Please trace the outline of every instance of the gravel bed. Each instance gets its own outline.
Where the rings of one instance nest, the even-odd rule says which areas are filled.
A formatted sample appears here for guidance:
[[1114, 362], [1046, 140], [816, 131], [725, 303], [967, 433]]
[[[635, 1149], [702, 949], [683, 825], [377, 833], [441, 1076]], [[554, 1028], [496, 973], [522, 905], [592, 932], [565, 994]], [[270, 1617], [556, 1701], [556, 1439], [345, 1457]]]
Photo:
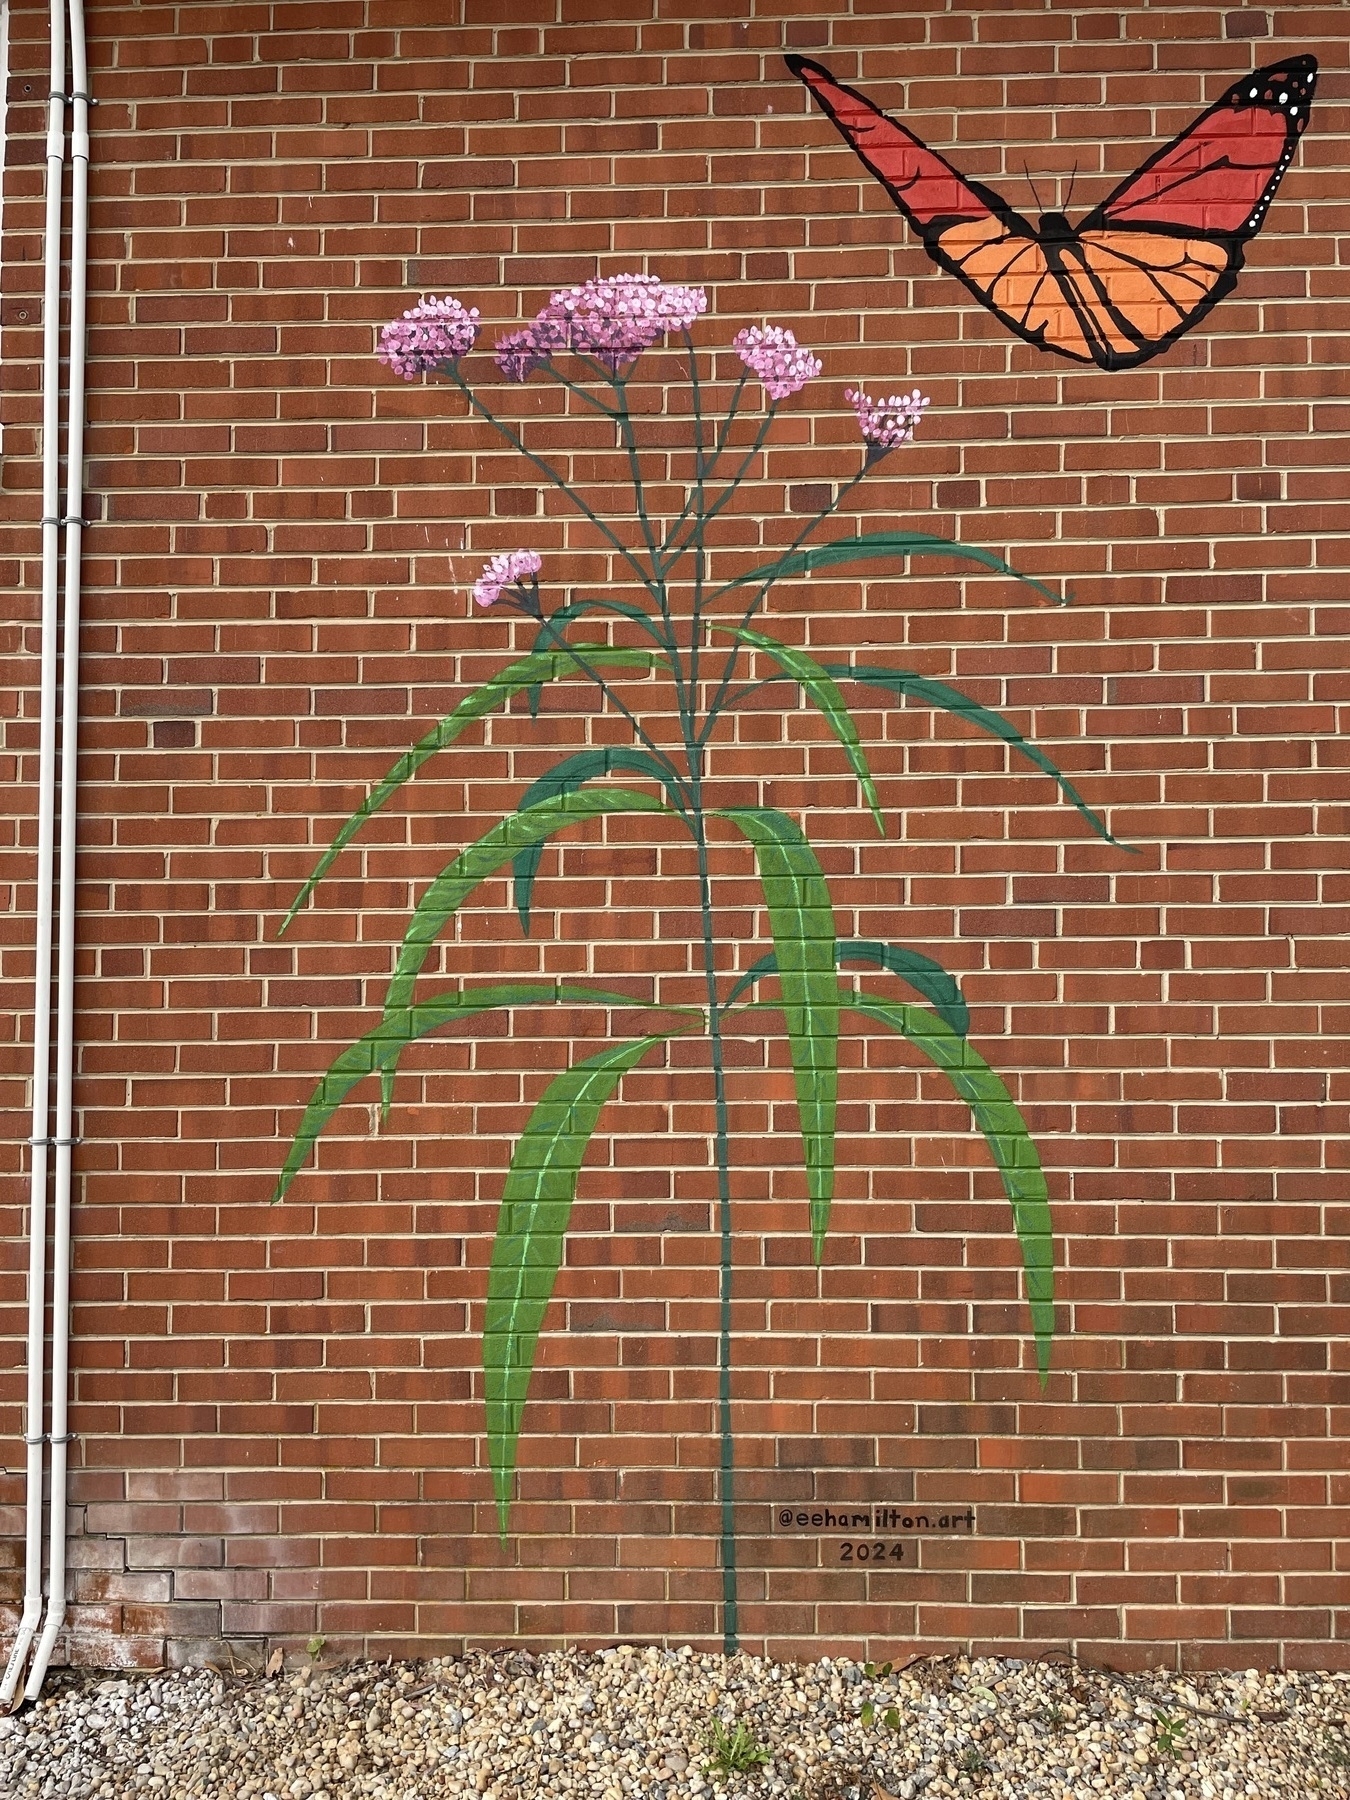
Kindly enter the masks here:
[[[1283, 1673], [1124, 1676], [1063, 1660], [929, 1658], [886, 1672], [838, 1658], [803, 1664], [621, 1645], [598, 1653], [501, 1651], [413, 1663], [358, 1663], [237, 1679], [211, 1667], [135, 1678], [58, 1674], [39, 1705], [0, 1721], [0, 1792], [9, 1800], [117, 1800], [133, 1795], [218, 1800], [441, 1800], [445, 1797], [691, 1800], [876, 1800], [968, 1795], [973, 1800], [1064, 1800], [1101, 1796], [1146, 1800], [1272, 1800], [1279, 1796], [1350, 1795], [1350, 1675]], [[714, 1719], [766, 1753], [769, 1760], [748, 1773], [718, 1774], [708, 1742]]]

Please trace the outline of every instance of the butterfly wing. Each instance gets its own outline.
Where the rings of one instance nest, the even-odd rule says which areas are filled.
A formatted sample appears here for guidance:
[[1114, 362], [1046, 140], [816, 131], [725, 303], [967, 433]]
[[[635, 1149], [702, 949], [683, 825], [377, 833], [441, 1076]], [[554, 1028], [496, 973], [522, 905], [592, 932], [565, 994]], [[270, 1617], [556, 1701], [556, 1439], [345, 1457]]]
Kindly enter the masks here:
[[1082, 332], [1091, 360], [1106, 370], [1135, 367], [1161, 352], [1192, 326], [1236, 284], [1237, 272], [1229, 247], [1205, 237], [1192, 238], [1140, 231], [1083, 231], [1056, 248], [1055, 258], [1060, 290]]
[[1089, 342], [1031, 225], [994, 191], [963, 176], [912, 133], [855, 90], [837, 81], [828, 69], [811, 59], [789, 54], [786, 61], [867, 168], [878, 179], [920, 237], [931, 258], [960, 281], [1013, 332], [1032, 343], [1084, 361], [1093, 360]]
[[931, 248], [930, 237], [945, 224], [999, 217], [1016, 217], [997, 194], [963, 177], [937, 153], [857, 91], [837, 81], [824, 65], [797, 55], [787, 55], [787, 63], [860, 159], [884, 186], [894, 202]]
[[997, 219], [961, 221], [946, 226], [934, 243], [927, 246], [936, 261], [962, 281], [1007, 328], [1038, 348], [1051, 349], [1080, 362], [1094, 361], [1093, 342], [1057, 268], [1036, 235], [1013, 233]]
[[1258, 231], [1306, 127], [1316, 83], [1317, 62], [1306, 54], [1265, 67], [1234, 83], [1224, 95], [1174, 140], [1154, 154], [1083, 221], [1084, 235], [1108, 229], [1207, 237], [1240, 253], [1241, 245]]

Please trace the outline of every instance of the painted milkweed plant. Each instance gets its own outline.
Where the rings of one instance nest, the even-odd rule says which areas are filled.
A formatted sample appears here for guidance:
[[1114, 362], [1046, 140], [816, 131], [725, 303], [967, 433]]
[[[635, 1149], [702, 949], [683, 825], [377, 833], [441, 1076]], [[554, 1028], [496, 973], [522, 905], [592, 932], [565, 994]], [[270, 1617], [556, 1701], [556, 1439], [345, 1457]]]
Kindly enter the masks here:
[[[483, 1339], [487, 1437], [501, 1532], [506, 1537], [520, 1435], [538, 1340], [561, 1263], [581, 1165], [603, 1110], [626, 1074], [675, 1036], [706, 1034], [713, 1087], [720, 1257], [719, 1407], [724, 1639], [736, 1643], [736, 1554], [731, 1400], [732, 1164], [724, 1048], [730, 1033], [760, 1032], [780, 1018], [792, 1069], [809, 1199], [809, 1234], [819, 1263], [831, 1220], [840, 1019], [849, 1014], [906, 1039], [968, 1105], [1001, 1179], [1020, 1249], [1039, 1372], [1046, 1379], [1053, 1329], [1052, 1225], [1042, 1167], [1026, 1124], [1003, 1083], [968, 1040], [969, 1011], [957, 981], [935, 960], [905, 944], [838, 937], [829, 883], [803, 824], [773, 806], [707, 806], [709, 749], [734, 711], [771, 682], [792, 683], [821, 715], [855, 778], [878, 833], [886, 830], [879, 796], [845, 692], [855, 686], [943, 710], [1006, 744], [1048, 776], [1102, 838], [1111, 835], [1051, 760], [1004, 717], [943, 682], [898, 667], [819, 659], [766, 630], [761, 618], [777, 582], [863, 561], [938, 553], [1032, 583], [990, 552], [925, 533], [892, 530], [807, 542], [882, 461], [914, 438], [928, 402], [918, 391], [879, 399], [851, 389], [861, 464], [773, 559], [713, 585], [709, 564], [720, 521], [767, 440], [780, 406], [821, 375], [821, 363], [782, 325], [743, 329], [731, 345], [740, 373], [724, 411], [708, 409], [712, 388], [691, 333], [708, 304], [704, 290], [626, 274], [556, 293], [531, 324], [495, 344], [495, 364], [509, 383], [544, 376], [605, 421], [631, 481], [632, 507], [620, 529], [489, 406], [466, 372], [479, 317], [453, 298], [423, 300], [385, 328], [378, 355], [397, 376], [439, 375], [592, 524], [637, 601], [601, 591], [550, 605], [544, 558], [529, 545], [491, 557], [473, 587], [476, 604], [520, 614], [534, 626], [531, 652], [501, 668], [400, 758], [340, 829], [289, 909], [288, 926], [348, 844], [423, 766], [477, 722], [525, 693], [535, 715], [544, 685], [574, 677], [592, 683], [631, 741], [573, 751], [530, 785], [515, 810], [451, 859], [420, 896], [405, 930], [378, 1023], [339, 1054], [312, 1094], [287, 1156], [275, 1197], [283, 1196], [342, 1102], [377, 1071], [387, 1112], [401, 1055], [413, 1042], [496, 1009], [548, 1005], [651, 1011], [651, 1030], [580, 1059], [551, 1079], [517, 1139], [505, 1179], [489, 1273]], [[578, 981], [463, 984], [426, 995], [418, 977], [439, 937], [480, 883], [509, 869], [522, 929], [529, 932], [533, 882], [546, 844], [583, 820], [655, 816], [688, 835], [695, 851], [705, 1005], [668, 1008]], [[687, 393], [692, 476], [675, 517], [655, 516], [650, 457], [628, 388], [639, 359], [663, 340], [674, 340]], [[719, 975], [723, 925], [715, 906], [708, 848], [712, 832], [743, 843], [758, 872], [771, 945], [736, 944], [737, 978]], [[678, 717], [679, 750], [668, 750], [614, 685], [631, 673], [660, 679]], [[595, 634], [606, 617], [629, 642]], [[844, 975], [860, 966], [874, 971], [868, 986]], [[748, 658], [764, 673], [736, 685]]]

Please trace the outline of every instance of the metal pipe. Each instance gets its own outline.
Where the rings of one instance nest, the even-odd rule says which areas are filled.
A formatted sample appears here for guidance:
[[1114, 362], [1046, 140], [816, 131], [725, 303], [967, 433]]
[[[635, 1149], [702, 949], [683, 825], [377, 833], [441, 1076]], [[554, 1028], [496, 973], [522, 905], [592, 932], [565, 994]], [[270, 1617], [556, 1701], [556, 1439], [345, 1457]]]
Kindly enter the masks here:
[[71, 228], [67, 440], [60, 786], [61, 808], [57, 977], [57, 1038], [51, 1383], [51, 1440], [47, 1614], [29, 1672], [24, 1698], [36, 1700], [66, 1615], [66, 1552], [71, 1233], [71, 1171], [73, 1136], [74, 1015], [78, 777], [79, 661], [85, 395], [89, 135], [89, 98], [83, 0], [69, 0], [71, 82]]
[[25, 1596], [18, 1632], [0, 1687], [0, 1705], [11, 1702], [42, 1613], [43, 1446], [45, 1334], [44, 1325], [50, 1087], [51, 984], [55, 800], [58, 619], [61, 219], [64, 154], [65, 21], [62, 0], [52, 0], [50, 11], [50, 90], [46, 156], [46, 203], [44, 235], [42, 485], [42, 583], [37, 878], [33, 1030], [26, 1413], [24, 1438], [27, 1446]]

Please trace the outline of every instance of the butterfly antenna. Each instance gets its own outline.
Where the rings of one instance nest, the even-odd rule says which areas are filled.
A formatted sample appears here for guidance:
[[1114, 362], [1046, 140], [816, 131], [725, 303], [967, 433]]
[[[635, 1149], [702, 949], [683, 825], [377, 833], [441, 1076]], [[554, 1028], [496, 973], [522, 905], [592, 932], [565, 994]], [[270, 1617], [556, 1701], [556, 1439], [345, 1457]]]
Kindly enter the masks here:
[[1068, 193], [1063, 210], [1067, 213], [1068, 209], [1072, 204], [1073, 195], [1077, 172], [1077, 163], [1076, 159], [1071, 171]]
[[1043, 213], [1045, 209], [1040, 199], [1033, 179], [1030, 175], [1028, 163], [1024, 160], [1024, 173], [1033, 194], [1038, 213]]

